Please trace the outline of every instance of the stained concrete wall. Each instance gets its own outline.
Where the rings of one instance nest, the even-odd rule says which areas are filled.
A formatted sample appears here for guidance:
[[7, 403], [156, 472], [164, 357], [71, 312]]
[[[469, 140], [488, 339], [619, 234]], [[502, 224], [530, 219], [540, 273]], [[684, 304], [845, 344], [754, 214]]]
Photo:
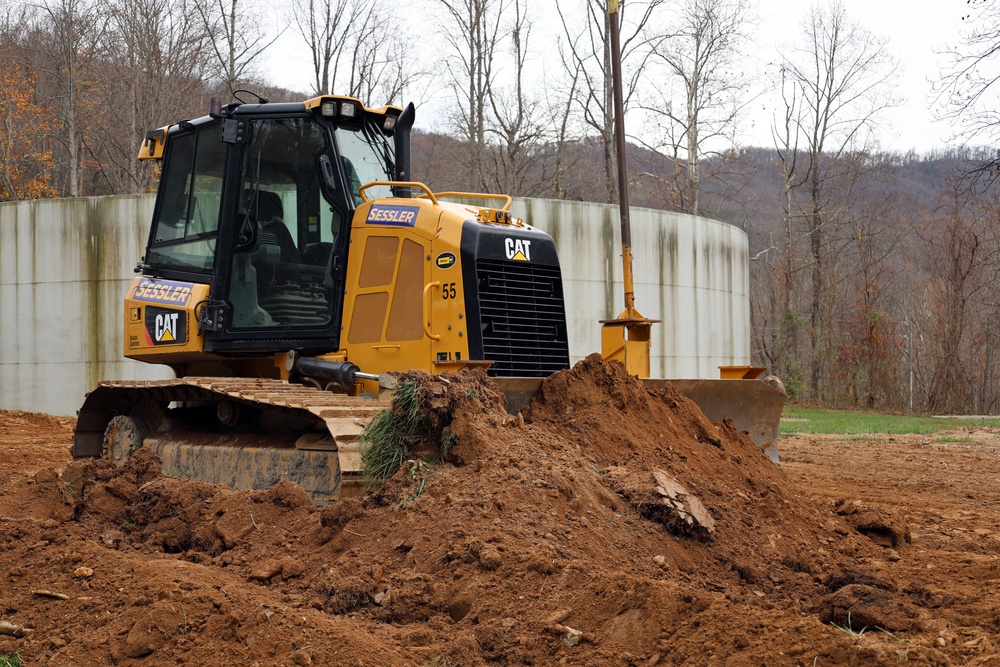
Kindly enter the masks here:
[[[171, 376], [167, 368], [125, 360], [122, 356], [123, 297], [143, 250], [153, 203], [152, 195], [51, 200], [0, 204], [0, 409], [18, 409], [62, 415], [74, 415], [85, 394], [102, 378], [157, 379]], [[631, 211], [637, 310], [647, 317], [664, 321], [653, 328], [653, 377], [718, 377], [718, 366], [750, 362], [747, 236], [737, 228], [713, 220], [645, 209]], [[617, 316], [623, 308], [618, 208], [589, 203], [526, 199], [514, 201], [512, 212], [554, 236], [562, 263], [572, 362], [600, 349], [600, 320]]]
[[132, 196], [49, 200], [0, 204], [0, 408], [73, 415], [87, 393], [102, 378], [156, 379], [173, 376], [169, 369], [123, 359], [123, 298], [144, 249], [153, 202], [152, 196]]

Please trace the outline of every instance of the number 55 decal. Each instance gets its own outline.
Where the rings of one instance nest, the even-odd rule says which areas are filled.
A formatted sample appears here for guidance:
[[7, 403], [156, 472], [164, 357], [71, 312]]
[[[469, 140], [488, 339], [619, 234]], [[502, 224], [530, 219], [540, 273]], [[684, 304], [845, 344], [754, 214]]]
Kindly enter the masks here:
[[446, 283], [442, 285], [442, 298], [445, 300], [451, 299], [455, 299], [457, 294], [456, 289], [456, 283], [452, 282], [453, 283]]

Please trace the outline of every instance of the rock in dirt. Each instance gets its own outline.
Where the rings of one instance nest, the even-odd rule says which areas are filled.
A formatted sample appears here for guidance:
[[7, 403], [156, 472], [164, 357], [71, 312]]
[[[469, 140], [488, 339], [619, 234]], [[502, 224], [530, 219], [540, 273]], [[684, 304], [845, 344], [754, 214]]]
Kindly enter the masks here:
[[174, 605], [162, 602], [157, 602], [150, 606], [146, 612], [138, 619], [126, 637], [123, 648], [124, 655], [131, 658], [139, 658], [147, 656], [166, 646], [181, 628], [182, 616]]
[[646, 518], [661, 523], [670, 531], [682, 535], [688, 535], [703, 539], [709, 539], [715, 531], [715, 521], [699, 499], [667, 472], [657, 468], [644, 475], [636, 475], [634, 471], [624, 467], [614, 467], [607, 471], [606, 477], [613, 488], [627, 499], [637, 512]]
[[299, 561], [291, 557], [284, 557], [280, 559], [268, 559], [256, 565], [252, 570], [249, 579], [266, 582], [280, 574], [282, 579], [286, 580], [290, 578], [301, 576], [305, 569], [304, 565]]
[[221, 540], [226, 549], [231, 549], [241, 542], [244, 538], [254, 530], [254, 521], [251, 514], [243, 511], [238, 507], [225, 512], [219, 517], [214, 526], [216, 534]]
[[95, 571], [91, 568], [86, 566], [80, 566], [74, 570], [73, 575], [74, 577], [82, 579], [86, 579], [92, 577]]
[[913, 625], [914, 614], [890, 592], [882, 589], [862, 584], [850, 584], [825, 597], [818, 606], [819, 617], [822, 622], [839, 626], [853, 632], [878, 629], [890, 632], [896, 632], [908, 629]]
[[11, 637], [20, 638], [24, 637], [28, 631], [23, 625], [14, 624], [6, 621], [0, 621], [0, 635], [11, 636]]

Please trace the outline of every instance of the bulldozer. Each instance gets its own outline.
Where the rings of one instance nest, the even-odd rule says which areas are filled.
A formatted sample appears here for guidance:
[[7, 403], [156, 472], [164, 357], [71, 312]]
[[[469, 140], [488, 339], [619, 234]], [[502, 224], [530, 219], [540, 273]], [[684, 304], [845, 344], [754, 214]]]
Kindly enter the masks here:
[[[359, 440], [366, 423], [389, 406], [396, 373], [415, 369], [437, 374], [479, 366], [497, 381], [513, 414], [537, 392], [544, 378], [571, 365], [559, 259], [551, 236], [510, 215], [511, 198], [505, 195], [433, 191], [411, 177], [410, 142], [415, 106], [370, 108], [348, 96], [322, 95], [298, 103], [272, 103], [256, 96], [224, 105], [213, 98], [208, 115], [147, 132], [137, 157], [158, 162], [160, 174], [147, 245], [124, 301], [124, 356], [172, 368], [175, 379], [154, 381], [105, 381], [88, 394], [79, 412], [73, 447], [74, 458], [103, 457], [122, 464], [139, 446], [151, 448], [166, 470], [238, 489], [268, 488], [284, 478], [299, 484], [317, 504], [364, 492]], [[784, 394], [758, 380], [690, 380], [675, 383], [713, 419], [731, 418], [762, 446], [773, 448]], [[612, 325], [605, 339], [605, 358], [625, 358], [646, 329], [631, 339]]]

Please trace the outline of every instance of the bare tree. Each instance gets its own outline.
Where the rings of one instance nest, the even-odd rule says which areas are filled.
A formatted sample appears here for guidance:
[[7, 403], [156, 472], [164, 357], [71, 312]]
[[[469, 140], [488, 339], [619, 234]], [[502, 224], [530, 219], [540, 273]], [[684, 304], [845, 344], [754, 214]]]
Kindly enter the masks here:
[[105, 114], [109, 122], [95, 128], [88, 143], [92, 148], [98, 172], [108, 191], [117, 193], [149, 190], [152, 174], [135, 159], [136, 148], [146, 130], [204, 111], [207, 107], [197, 103], [203, 100], [203, 83], [209, 61], [209, 37], [187, 0], [179, 0], [166, 4], [153, 0], [118, 0], [111, 6], [112, 30], [109, 34], [107, 54], [100, 73], [105, 83]]
[[780, 88], [783, 105], [783, 113], [780, 119], [776, 119], [772, 132], [782, 179], [782, 224], [783, 240], [778, 258], [773, 266], [781, 305], [780, 328], [781, 334], [775, 348], [775, 358], [778, 362], [776, 369], [784, 377], [786, 385], [794, 393], [801, 387], [802, 373], [799, 356], [799, 344], [801, 324], [795, 299], [799, 273], [808, 266], [800, 259], [799, 244], [802, 240], [798, 231], [800, 215], [795, 196], [795, 190], [804, 183], [799, 166], [801, 133], [798, 125], [801, 109], [801, 104], [798, 86], [788, 81], [787, 70], [782, 66]]
[[405, 39], [405, 28], [396, 12], [383, 0], [360, 3], [343, 0], [297, 0], [291, 7], [292, 21], [310, 49], [314, 76], [314, 94], [340, 93], [356, 97], [366, 103], [401, 101], [404, 87], [416, 76], [411, 70], [411, 41]]
[[553, 97], [547, 101], [551, 111], [549, 115], [552, 119], [556, 148], [552, 173], [552, 188], [554, 196], [559, 199], [565, 199], [567, 192], [564, 174], [572, 167], [567, 165], [567, 151], [570, 135], [572, 111], [582, 74], [582, 69], [580, 63], [575, 61], [568, 62], [566, 58], [566, 49], [559, 48], [559, 52], [568, 83], [565, 89], [560, 92], [555, 86], [545, 85], [546, 90], [553, 92]]
[[513, 84], [506, 87], [496, 84], [490, 88], [489, 99], [492, 116], [488, 133], [496, 139], [497, 146], [489, 153], [493, 157], [489, 181], [498, 191], [521, 196], [536, 196], [549, 186], [544, 163], [548, 153], [544, 145], [545, 127], [540, 114], [540, 102], [529, 94], [526, 67], [529, 55], [528, 46], [532, 27], [527, 15], [527, 2], [523, 0], [512, 0], [513, 19], [508, 32], [511, 36], [510, 49], [513, 60]]
[[100, 103], [96, 66], [105, 53], [104, 44], [109, 20], [107, 14], [99, 4], [88, 0], [58, 0], [42, 7], [35, 33], [29, 46], [40, 78], [39, 87], [49, 92], [54, 121], [51, 138], [62, 149], [54, 153], [55, 162], [63, 169], [64, 181], [58, 188], [68, 196], [81, 195], [85, 151], [84, 146], [89, 128], [98, 122], [95, 117]]
[[501, 33], [500, 27], [510, 0], [436, 0], [448, 19], [442, 23], [444, 41], [450, 46], [451, 53], [444, 60], [457, 102], [454, 126], [460, 137], [469, 143], [468, 169], [474, 189], [486, 189], [488, 182], [486, 167], [488, 113], [490, 109], [490, 94], [495, 78], [495, 56]]
[[681, 209], [698, 216], [700, 208], [700, 165], [703, 158], [713, 156], [705, 147], [732, 134], [738, 113], [754, 98], [749, 93], [750, 76], [741, 57], [751, 19], [750, 0], [685, 0], [674, 8], [668, 24], [672, 33], [655, 42], [647, 71], [658, 85], [652, 86], [653, 94], [642, 106], [653, 118], [652, 126], [662, 129], [654, 143], [642, 141], [648, 148], [665, 157], [673, 164], [675, 173], [685, 173], [685, 183], [677, 192]]
[[357, 23], [350, 40], [350, 79], [347, 85], [350, 94], [366, 102], [402, 102], [403, 91], [423, 74], [413, 68], [412, 40], [406, 38], [406, 29], [393, 7], [380, 0], [366, 4], [366, 11]]
[[277, 36], [268, 40], [263, 32], [260, 7], [254, 5], [252, 0], [212, 0], [208, 2], [195, 2], [194, 7], [205, 31], [211, 35], [211, 48], [214, 56], [212, 72], [230, 96], [244, 82], [256, 75], [256, 65], [267, 48], [277, 40]]
[[995, 86], [1000, 79], [994, 63], [1000, 55], [1000, 4], [991, 0], [970, 0], [966, 3], [970, 13], [961, 18], [971, 28], [963, 34], [961, 44], [944, 48], [941, 53], [949, 60], [932, 89], [932, 100], [937, 117], [952, 122], [958, 129], [953, 138], [971, 139], [976, 138], [995, 139], [1000, 128], [1000, 111], [996, 104]]
[[[596, 132], [602, 145], [604, 165], [605, 202], [617, 202], [617, 173], [615, 152], [609, 17], [605, 0], [588, 0], [586, 4], [586, 20], [583, 24], [568, 17], [564, 2], [557, 2], [556, 6], [566, 40], [560, 44], [566, 49], [564, 59], [579, 76], [575, 102], [584, 124]], [[628, 3], [628, 12], [624, 10], [617, 12], [621, 30], [621, 55], [624, 74], [623, 95], [626, 112], [639, 85], [642, 70], [651, 54], [651, 39], [647, 34], [654, 16], [666, 0], [641, 0], [634, 3]]]
[[358, 17], [363, 10], [364, 4], [343, 0], [297, 0], [291, 4], [292, 17], [298, 31], [303, 37], [311, 52], [314, 77], [314, 94], [329, 94], [333, 92], [334, 80], [344, 45]]
[[900, 202], [886, 196], [882, 185], [892, 176], [891, 157], [883, 155], [873, 157], [863, 154], [854, 154], [845, 158], [876, 162], [875, 169], [859, 167], [857, 171], [866, 171], [870, 176], [859, 181], [850, 198], [854, 203], [847, 212], [842, 238], [845, 270], [837, 273], [843, 276], [840, 302], [841, 308], [837, 318], [841, 323], [833, 383], [834, 396], [841, 395], [853, 405], [862, 405], [867, 408], [886, 407], [894, 398], [893, 372], [895, 361], [900, 358], [900, 345], [894, 333], [896, 329], [892, 296], [895, 285], [894, 256], [904, 242], [904, 227], [898, 213]]
[[927, 398], [928, 408], [934, 412], [962, 412], [971, 399], [968, 378], [972, 371], [967, 353], [972, 325], [972, 313], [977, 295], [988, 286], [983, 277], [993, 240], [990, 227], [984, 228], [981, 215], [969, 201], [965, 187], [956, 180], [952, 186], [933, 231], [928, 233], [917, 232], [922, 236], [931, 265], [928, 295], [931, 308], [930, 331], [934, 346], [931, 356], [931, 375]]
[[796, 158], [799, 174], [792, 177], [793, 186], [804, 190], [801, 204], [810, 246], [812, 304], [810, 310], [811, 363], [810, 386], [814, 397], [819, 397], [823, 352], [829, 349], [824, 343], [823, 303], [828, 272], [826, 239], [827, 227], [833, 224], [830, 183], [844, 174], [840, 171], [854, 163], [842, 160], [849, 152], [863, 150], [870, 146], [880, 114], [898, 102], [891, 94], [891, 83], [896, 74], [897, 64], [886, 48], [886, 40], [851, 20], [838, 2], [827, 9], [813, 7], [804, 24], [805, 43], [784, 59], [783, 71], [796, 89], [798, 109], [793, 118], [804, 155]]

